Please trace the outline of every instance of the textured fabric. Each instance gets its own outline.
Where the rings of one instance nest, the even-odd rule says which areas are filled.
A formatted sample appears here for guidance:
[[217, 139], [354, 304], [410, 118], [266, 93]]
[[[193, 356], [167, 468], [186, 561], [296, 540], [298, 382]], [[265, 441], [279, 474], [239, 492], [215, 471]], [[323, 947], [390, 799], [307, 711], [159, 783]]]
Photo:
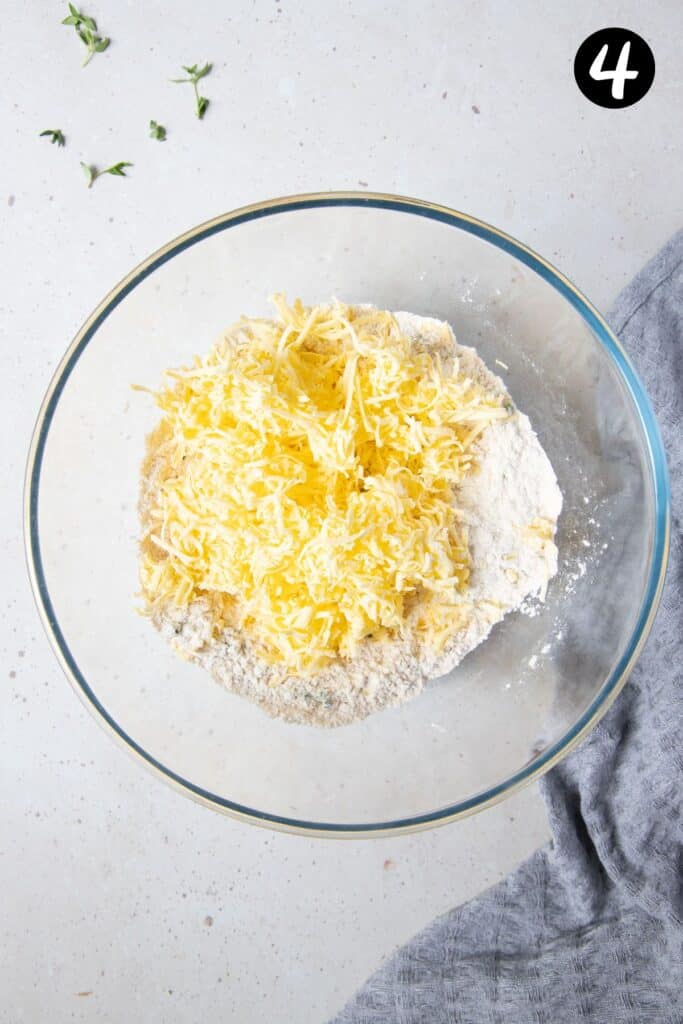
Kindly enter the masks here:
[[336, 1024], [571, 1024], [586, 1021], [608, 1024], [681, 1024], [683, 1020], [683, 888], [682, 823], [683, 791], [681, 682], [683, 673], [683, 544], [680, 519], [683, 501], [683, 231], [676, 236], [619, 297], [610, 318], [643, 379], [657, 412], [668, 454], [673, 493], [672, 540], [669, 569], [660, 610], [647, 645], [622, 694], [587, 740], [540, 782], [554, 838], [507, 879], [471, 903], [442, 916], [390, 959], [336, 1018]]

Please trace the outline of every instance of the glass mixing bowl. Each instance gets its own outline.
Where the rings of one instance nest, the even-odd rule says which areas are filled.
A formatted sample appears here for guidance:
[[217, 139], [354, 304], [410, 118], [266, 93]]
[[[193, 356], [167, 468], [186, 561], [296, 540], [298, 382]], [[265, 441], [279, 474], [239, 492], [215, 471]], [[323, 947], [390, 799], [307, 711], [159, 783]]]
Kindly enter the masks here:
[[[104, 299], [73, 340], [48, 389], [30, 450], [26, 492], [26, 530], [30, 575], [44, 622], [65, 673], [97, 718], [144, 763], [185, 793], [210, 807], [272, 827], [329, 835], [379, 834], [425, 828], [486, 807], [543, 773], [569, 751], [599, 719], [623, 685], [652, 623], [664, 575], [668, 534], [668, 486], [661, 440], [650, 405], [627, 357], [600, 315], [566, 278], [521, 243], [471, 217], [431, 204], [384, 195], [342, 193], [293, 197], [266, 202], [223, 215], [186, 233], [143, 262]], [[274, 290], [312, 303], [334, 297], [442, 318], [503, 377], [517, 405], [528, 414], [556, 470], [565, 501], [558, 532], [560, 570], [535, 616], [512, 614], [451, 674], [430, 684], [416, 700], [351, 726], [328, 731], [283, 723], [221, 688], [199, 668], [181, 661], [136, 609], [137, 478], [146, 434], [158, 417], [152, 401], [130, 385], [159, 386], [163, 371], [209, 349], [221, 330], [242, 314], [265, 315]]]

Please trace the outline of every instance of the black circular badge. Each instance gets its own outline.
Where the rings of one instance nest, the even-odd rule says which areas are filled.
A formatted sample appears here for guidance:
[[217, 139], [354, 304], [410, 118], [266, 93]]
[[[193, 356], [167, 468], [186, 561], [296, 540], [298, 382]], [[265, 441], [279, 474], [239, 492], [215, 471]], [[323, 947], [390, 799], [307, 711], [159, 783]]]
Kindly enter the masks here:
[[634, 32], [624, 28], [610, 27], [591, 34], [579, 47], [574, 62], [574, 75], [579, 89], [592, 102], [605, 108], [621, 108], [630, 106], [642, 99], [651, 87], [655, 74], [655, 63], [653, 53], [646, 41]]

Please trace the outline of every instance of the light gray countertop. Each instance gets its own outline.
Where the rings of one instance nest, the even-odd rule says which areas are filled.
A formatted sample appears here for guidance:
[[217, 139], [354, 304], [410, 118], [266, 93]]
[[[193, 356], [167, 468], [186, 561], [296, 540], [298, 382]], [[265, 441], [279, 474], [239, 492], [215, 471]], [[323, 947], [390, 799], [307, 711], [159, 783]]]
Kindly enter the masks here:
[[[3, 474], [0, 478], [3, 610], [0, 632], [0, 817], [0, 1021], [158, 1021], [191, 1024], [202, 1017], [248, 1024], [264, 1021], [322, 1022], [391, 950], [437, 914], [491, 885], [547, 838], [544, 810], [533, 788], [464, 823], [416, 836], [379, 841], [331, 842], [278, 835], [223, 819], [166, 788], [113, 745], [82, 707], [63, 678], [38, 622], [24, 568], [20, 493], [26, 452], [36, 412], [52, 371], [80, 323], [109, 288], [157, 246], [204, 219], [242, 204], [277, 195], [334, 188], [369, 189], [422, 197], [472, 213], [517, 236], [559, 266], [602, 308], [683, 221], [681, 104], [679, 4], [608, 3], [599, 13], [589, 0], [549, 6], [536, 2], [337, 4], [267, 0], [233, 3], [85, 3], [113, 44], [81, 71], [79, 41], [60, 23], [67, 5], [42, 0], [6, 7], [2, 37], [3, 92], [0, 162]], [[571, 70], [574, 53], [587, 34], [609, 24], [622, 24], [646, 36], [658, 62], [654, 87], [638, 106], [617, 112], [594, 107], [577, 91]], [[203, 86], [212, 103], [204, 123], [195, 119], [189, 87], [168, 84], [182, 63], [215, 62]], [[89, 192], [78, 162], [133, 161], [129, 178], [102, 178]], [[61, 127], [68, 138], [63, 150], [38, 137], [40, 129]], [[168, 141], [160, 145], [147, 137], [150, 117], [168, 126]]]

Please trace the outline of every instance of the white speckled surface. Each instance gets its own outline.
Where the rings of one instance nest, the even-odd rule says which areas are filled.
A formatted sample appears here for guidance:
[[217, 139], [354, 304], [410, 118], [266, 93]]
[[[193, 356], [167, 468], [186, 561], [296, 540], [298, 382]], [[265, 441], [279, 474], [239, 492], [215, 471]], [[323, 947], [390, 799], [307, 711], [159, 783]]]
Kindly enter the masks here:
[[[20, 494], [25, 456], [35, 413], [52, 371], [78, 325], [110, 286], [153, 249], [196, 222], [246, 202], [297, 191], [361, 187], [416, 195], [465, 209], [517, 235], [554, 261], [603, 307], [682, 222], [683, 200], [673, 184], [681, 165], [679, 36], [682, 18], [677, 4], [605, 3], [598, 19], [588, 0], [547, 8], [530, 0], [519, 3], [336, 4], [266, 0], [236, 3], [86, 3], [113, 45], [82, 72], [79, 42], [59, 23], [65, 4], [40, 0], [7, 8], [4, 16], [0, 172], [3, 336], [2, 361], [4, 468], [0, 485], [4, 608], [0, 628], [0, 892], [0, 1021], [197, 1021], [201, 1016], [227, 1021], [324, 1021], [387, 954], [433, 916], [497, 880], [547, 836], [543, 809], [533, 789], [459, 825], [410, 838], [337, 844], [272, 834], [215, 816], [161, 785], [113, 745], [84, 710], [62, 677], [37, 620], [23, 565]], [[654, 50], [658, 73], [650, 94], [635, 108], [610, 112], [590, 105], [576, 89], [570, 69], [576, 47], [589, 32], [615, 22], [641, 32]], [[194, 119], [190, 91], [167, 83], [181, 62], [215, 61], [204, 90], [213, 103], [203, 124]], [[129, 179], [103, 178], [88, 192], [77, 162], [134, 161]], [[45, 127], [62, 127], [68, 146], [60, 151], [36, 135]], [[150, 116], [169, 127], [165, 145], [147, 139]]]

